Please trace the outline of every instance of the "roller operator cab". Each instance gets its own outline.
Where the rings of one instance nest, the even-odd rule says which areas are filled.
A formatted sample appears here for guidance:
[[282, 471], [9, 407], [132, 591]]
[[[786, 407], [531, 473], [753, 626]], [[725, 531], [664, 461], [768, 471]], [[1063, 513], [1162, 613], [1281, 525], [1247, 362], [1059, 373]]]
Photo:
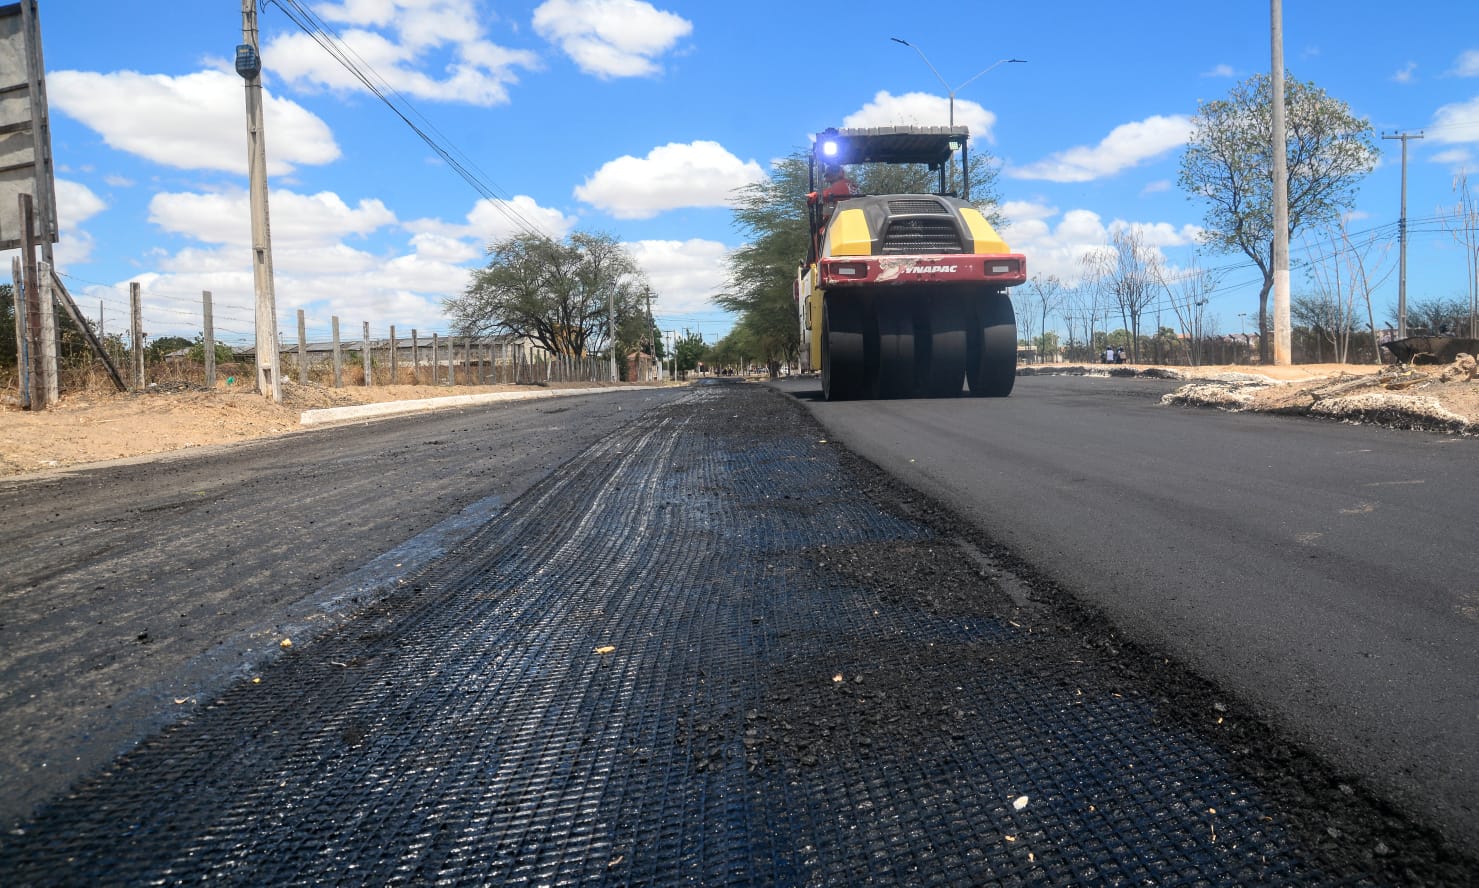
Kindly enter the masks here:
[[[1012, 252], [968, 197], [967, 127], [896, 127], [827, 130], [817, 135], [811, 162], [811, 192], [808, 197], [811, 244], [795, 282], [801, 328], [803, 370], [820, 370], [826, 400], [904, 397], [955, 397], [967, 387], [973, 396], [1003, 397], [1011, 393], [1016, 373], [1017, 342], [1014, 310], [1007, 289], [1026, 282], [1025, 256]], [[826, 182], [839, 168], [870, 163], [923, 165], [940, 175], [936, 194], [855, 194]], [[960, 196], [946, 192], [950, 180], [965, 183]], [[953, 158], [958, 158], [960, 175], [946, 178]]]

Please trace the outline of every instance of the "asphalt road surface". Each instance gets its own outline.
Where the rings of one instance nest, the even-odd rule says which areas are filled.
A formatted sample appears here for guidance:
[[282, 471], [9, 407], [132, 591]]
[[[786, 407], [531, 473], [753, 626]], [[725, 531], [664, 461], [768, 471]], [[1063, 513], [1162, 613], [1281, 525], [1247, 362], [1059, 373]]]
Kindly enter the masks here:
[[[1368, 615], [1385, 634], [1351, 616], [1365, 593], [1309, 603], [1355, 571], [1262, 557], [1228, 577], [1212, 562], [1259, 549], [1231, 513], [1293, 482], [1251, 472], [1252, 452], [1287, 433], [1337, 436], [1299, 486], [1300, 506], [1256, 540], [1292, 539], [1270, 550], [1325, 554], [1346, 521], [1396, 508], [1420, 476], [1330, 470], [1337, 455], [1412, 449], [1446, 459], [1444, 440], [1155, 407], [1156, 382], [1026, 379], [1013, 399], [826, 405], [737, 381], [650, 392], [620, 392], [378, 421], [162, 460], [92, 468], [1, 485], [0, 757], [0, 883], [180, 883], [212, 878], [254, 883], [493, 884], [1464, 884], [1477, 872], [1462, 795], [1467, 747], [1449, 745], [1474, 692], [1439, 667], [1472, 676], [1472, 610], [1404, 606]], [[1377, 680], [1407, 682], [1407, 735], [1358, 723], [1392, 693]], [[1328, 652], [1360, 628], [1390, 668], [1352, 667]], [[1147, 448], [1166, 436], [1242, 443], [1189, 461]], [[1362, 765], [1351, 738], [1384, 739], [1388, 772]], [[1408, 657], [1399, 636], [1421, 631], [1450, 645]], [[1260, 616], [1271, 577], [1286, 576], [1283, 610]], [[1348, 557], [1373, 571], [1381, 532]], [[1018, 486], [1034, 489], [1039, 508], [1022, 511]], [[1371, 491], [1348, 503], [1337, 484]]]
[[1159, 396], [1177, 385], [1160, 380], [1060, 377], [1021, 377], [1011, 398], [823, 403], [814, 380], [784, 381], [778, 386], [805, 400], [819, 420], [852, 449], [917, 489], [947, 503], [1076, 597], [1100, 609], [1126, 634], [1191, 666], [1304, 744], [1471, 847], [1479, 846], [1479, 556], [1474, 515], [1479, 496], [1479, 440], [1290, 418], [1160, 406]]
[[649, 390], [520, 402], [482, 409], [455, 409], [315, 430], [241, 445], [212, 448], [0, 482], [0, 713], [0, 821], [11, 825], [33, 807], [200, 703], [222, 684], [278, 650], [282, 638], [304, 643], [368, 602], [401, 588], [408, 575], [494, 516], [533, 484], [652, 407], [679, 397], [676, 390]]

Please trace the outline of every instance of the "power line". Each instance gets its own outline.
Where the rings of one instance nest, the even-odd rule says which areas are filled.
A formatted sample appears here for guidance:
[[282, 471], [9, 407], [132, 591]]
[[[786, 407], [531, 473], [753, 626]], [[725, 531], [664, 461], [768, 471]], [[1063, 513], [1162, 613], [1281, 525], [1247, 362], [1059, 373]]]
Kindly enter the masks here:
[[[481, 196], [486, 199], [513, 224], [524, 232], [546, 240], [552, 239], [516, 210], [494, 182], [457, 148], [404, 96], [396, 90], [344, 41], [342, 37], [297, 0], [266, 0], [277, 7], [295, 24], [354, 76], [368, 91], [379, 99]], [[419, 119], [426, 128], [412, 121], [411, 115]]]

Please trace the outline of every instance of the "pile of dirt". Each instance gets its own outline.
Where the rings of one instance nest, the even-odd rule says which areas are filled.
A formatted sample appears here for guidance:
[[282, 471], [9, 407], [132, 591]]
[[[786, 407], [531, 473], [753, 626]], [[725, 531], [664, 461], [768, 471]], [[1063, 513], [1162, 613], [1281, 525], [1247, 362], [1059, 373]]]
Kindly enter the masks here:
[[1471, 434], [1479, 433], [1479, 382], [1476, 377], [1474, 357], [1464, 354], [1446, 367], [1394, 365], [1363, 373], [1339, 372], [1328, 376], [1297, 380], [1278, 380], [1246, 374], [1226, 373], [1208, 375], [1165, 396], [1163, 402], [1169, 404], [1216, 407], [1234, 411], [1251, 411], [1312, 416], [1349, 422], [1378, 424], [1391, 427]]

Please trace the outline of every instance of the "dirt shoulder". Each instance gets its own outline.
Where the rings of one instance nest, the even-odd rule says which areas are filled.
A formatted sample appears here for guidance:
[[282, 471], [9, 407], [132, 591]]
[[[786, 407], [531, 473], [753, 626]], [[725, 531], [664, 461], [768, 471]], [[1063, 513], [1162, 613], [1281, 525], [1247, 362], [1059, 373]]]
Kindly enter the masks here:
[[299, 430], [304, 411], [332, 407], [500, 392], [526, 392], [547, 389], [610, 388], [620, 383], [553, 383], [548, 386], [512, 385], [463, 386], [407, 385], [335, 388], [313, 384], [303, 385], [284, 380], [282, 403], [276, 404], [244, 387], [218, 385], [215, 390], [182, 384], [153, 386], [140, 392], [95, 391], [64, 395], [50, 410], [30, 412], [8, 403], [0, 411], [0, 476], [12, 476], [84, 464], [242, 441]]
[[[277, 405], [243, 387], [158, 385], [134, 394], [98, 391], [65, 395], [55, 407], [32, 413], [7, 402], [0, 411], [0, 476], [11, 476], [271, 436], [301, 429], [302, 412], [322, 408], [541, 388], [527, 385], [464, 386], [406, 385], [337, 388], [284, 381], [283, 401]], [[1163, 399], [1169, 404], [1314, 416], [1350, 421], [1471, 434], [1479, 433], [1479, 384], [1472, 359], [1443, 367], [1373, 366], [1366, 365], [1222, 366], [1189, 368], [1125, 365], [1034, 365], [1021, 367], [1022, 375], [1064, 374], [1134, 376], [1179, 379], [1188, 383]], [[609, 388], [612, 383], [552, 383], [548, 389]]]

